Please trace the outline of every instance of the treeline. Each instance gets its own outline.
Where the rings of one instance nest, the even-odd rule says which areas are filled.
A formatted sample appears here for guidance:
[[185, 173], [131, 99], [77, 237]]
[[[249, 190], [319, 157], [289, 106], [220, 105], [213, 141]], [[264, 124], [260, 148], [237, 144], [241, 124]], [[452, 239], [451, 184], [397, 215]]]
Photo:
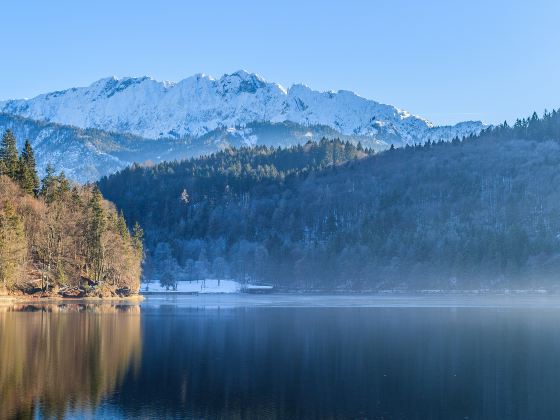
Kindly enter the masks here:
[[138, 224], [131, 235], [122, 214], [118, 214], [112, 204], [104, 200], [98, 187], [73, 185], [62, 173], [56, 175], [53, 168], [49, 166], [45, 177], [40, 181], [36, 171], [34, 154], [30, 144], [26, 142], [22, 152], [18, 154], [15, 136], [8, 130], [4, 133], [0, 147], [0, 291], [11, 293], [36, 293], [46, 295], [60, 294], [71, 296], [105, 296], [117, 294], [129, 294], [138, 292], [143, 254], [142, 231]]
[[169, 274], [187, 280], [215, 277], [230, 277], [245, 281], [260, 281], [293, 288], [345, 288], [368, 289], [407, 288], [515, 288], [554, 287], [560, 270], [560, 138], [553, 127], [558, 127], [558, 111], [517, 124], [521, 128], [499, 126], [462, 140], [403, 147], [374, 155], [336, 140], [279, 150], [264, 148], [229, 150], [204, 158], [145, 167], [136, 166], [99, 181], [100, 188], [130, 219], [139, 221], [145, 229], [148, 252], [146, 277], [158, 279]]
[[[98, 184], [103, 193], [109, 200], [116, 199], [127, 220], [136, 220], [158, 230], [162, 228], [172, 231], [187, 229], [185, 223], [189, 224], [188, 231], [198, 236], [205, 236], [207, 232], [210, 214], [212, 207], [222, 201], [241, 200], [248, 204], [252, 194], [259, 196], [269, 196], [281, 186], [290, 186], [300, 178], [324, 169], [341, 165], [349, 161], [373, 155], [373, 151], [347, 142], [324, 140], [318, 143], [311, 142], [289, 148], [277, 148], [266, 146], [247, 147], [236, 149], [232, 148], [205, 156], [182, 161], [164, 162], [154, 166], [134, 165], [121, 171], [116, 175], [102, 178]], [[188, 214], [196, 219], [187, 219], [186, 211], [197, 213]], [[154, 239], [154, 235], [148, 235], [149, 239]]]
[[[291, 199], [289, 191], [309, 175], [330, 168], [336, 168], [350, 161], [363, 159], [374, 154], [373, 150], [337, 140], [331, 141], [324, 139], [318, 143], [312, 142], [287, 148], [262, 147], [229, 149], [203, 157], [177, 162], [166, 162], [153, 166], [134, 165], [112, 176], [103, 178], [98, 184], [104, 195], [116, 200], [128, 220], [138, 220], [146, 229], [146, 279], [155, 278], [172, 285], [176, 280], [216, 277], [255, 278], [258, 274], [256, 267], [266, 265], [267, 261], [259, 259], [260, 248], [255, 240], [257, 225], [252, 225], [252, 218], [263, 220], [269, 217], [269, 211], [255, 206], [254, 198], [262, 198], [268, 207], [274, 206], [276, 201]], [[229, 225], [231, 232], [224, 231], [224, 225]]]
[[560, 140], [560, 110], [554, 110], [551, 112], [545, 110], [541, 118], [535, 111], [530, 118], [517, 119], [511, 127], [505, 120], [503, 124], [492, 126], [484, 130], [476, 137], [481, 138], [498, 138], [519, 139], [534, 140], [538, 141], [547, 140]]

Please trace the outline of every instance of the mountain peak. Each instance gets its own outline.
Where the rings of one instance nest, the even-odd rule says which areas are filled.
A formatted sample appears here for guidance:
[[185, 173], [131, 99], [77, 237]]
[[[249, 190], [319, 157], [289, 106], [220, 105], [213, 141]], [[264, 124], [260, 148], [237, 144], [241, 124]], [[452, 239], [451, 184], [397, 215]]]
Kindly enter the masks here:
[[259, 79], [263, 81], [265, 80], [263, 79], [255, 73], [251, 73], [243, 69], [240, 69], [230, 74], [226, 74], [222, 77], [227, 77], [236, 76], [242, 79], [250, 79], [248, 78], [255, 79]]
[[[272, 123], [289, 122], [307, 126], [319, 125], [329, 127], [343, 135], [364, 136], [376, 140], [397, 143], [421, 142], [429, 138], [435, 128], [430, 122], [398, 108], [361, 97], [348, 90], [322, 92], [314, 90], [303, 84], [295, 84], [287, 90], [278, 84], [269, 82], [259, 75], [245, 70], [239, 70], [216, 79], [201, 72], [179, 82], [160, 82], [146, 76], [138, 77], [110, 77], [102, 79], [85, 88], [75, 88], [39, 96], [29, 100], [15, 100], [0, 102], [0, 111], [40, 120], [72, 125], [83, 128], [95, 128], [153, 138], [171, 137], [180, 138], [196, 138], [221, 127], [243, 127], [251, 123], [268, 122]], [[448, 139], [471, 130], [479, 131], [483, 125], [479, 122], [472, 124], [464, 124], [437, 130], [439, 136]]]

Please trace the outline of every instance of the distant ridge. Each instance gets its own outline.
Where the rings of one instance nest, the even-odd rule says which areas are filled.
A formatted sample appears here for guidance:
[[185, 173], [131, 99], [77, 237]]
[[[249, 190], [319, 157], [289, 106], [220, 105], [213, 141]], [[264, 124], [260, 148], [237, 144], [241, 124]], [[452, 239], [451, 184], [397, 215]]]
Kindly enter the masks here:
[[88, 86], [43, 94], [31, 99], [0, 101], [0, 112], [17, 115], [38, 120], [70, 125], [82, 128], [93, 128], [120, 133], [128, 133], [147, 138], [196, 139], [214, 132], [240, 132], [248, 144], [259, 143], [258, 135], [246, 130], [249, 124], [267, 124], [292, 123], [304, 127], [323, 126], [343, 136], [375, 143], [401, 145], [451, 139], [456, 136], [463, 137], [480, 131], [484, 126], [480, 121], [469, 121], [450, 126], [435, 126], [425, 119], [394, 107], [363, 98], [349, 91], [327, 92], [315, 91], [302, 84], [296, 84], [287, 89], [276, 83], [269, 82], [256, 74], [241, 70], [217, 79], [203, 74], [197, 74], [177, 82], [160, 82], [148, 77], [104, 78]]

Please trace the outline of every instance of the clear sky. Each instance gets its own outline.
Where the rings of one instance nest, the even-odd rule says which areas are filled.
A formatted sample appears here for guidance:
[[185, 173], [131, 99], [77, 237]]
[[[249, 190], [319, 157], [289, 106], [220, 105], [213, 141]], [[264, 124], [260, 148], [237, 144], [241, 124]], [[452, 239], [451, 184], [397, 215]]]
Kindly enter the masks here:
[[217, 76], [243, 68], [286, 86], [299, 82], [320, 90], [352, 90], [363, 96], [400, 107], [441, 124], [476, 118], [492, 124], [560, 106], [560, 2], [556, 0], [476, 0], [464, 1], [442, 0], [328, 1], [285, 0], [274, 2], [262, 1], [133, 1], [20, 0], [2, 2], [0, 23], [1, 59], [0, 99], [30, 97], [44, 92], [89, 84], [102, 77], [148, 75], [160, 80], [178, 80], [199, 72]]

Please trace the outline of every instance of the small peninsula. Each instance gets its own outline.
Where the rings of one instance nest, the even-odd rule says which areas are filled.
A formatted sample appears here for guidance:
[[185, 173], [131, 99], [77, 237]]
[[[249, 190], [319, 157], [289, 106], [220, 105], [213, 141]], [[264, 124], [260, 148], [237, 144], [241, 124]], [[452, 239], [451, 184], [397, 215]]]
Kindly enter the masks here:
[[61, 173], [56, 175], [53, 167], [49, 166], [43, 179], [39, 181], [32, 146], [27, 140], [22, 152], [18, 155], [15, 136], [8, 129], [3, 135], [0, 145], [0, 296], [83, 298], [91, 297], [106, 298], [127, 297], [137, 295], [140, 287], [141, 265], [143, 254], [143, 232], [138, 224], [130, 231], [122, 214], [118, 213], [113, 204], [105, 200], [97, 187], [89, 185], [75, 185]]

